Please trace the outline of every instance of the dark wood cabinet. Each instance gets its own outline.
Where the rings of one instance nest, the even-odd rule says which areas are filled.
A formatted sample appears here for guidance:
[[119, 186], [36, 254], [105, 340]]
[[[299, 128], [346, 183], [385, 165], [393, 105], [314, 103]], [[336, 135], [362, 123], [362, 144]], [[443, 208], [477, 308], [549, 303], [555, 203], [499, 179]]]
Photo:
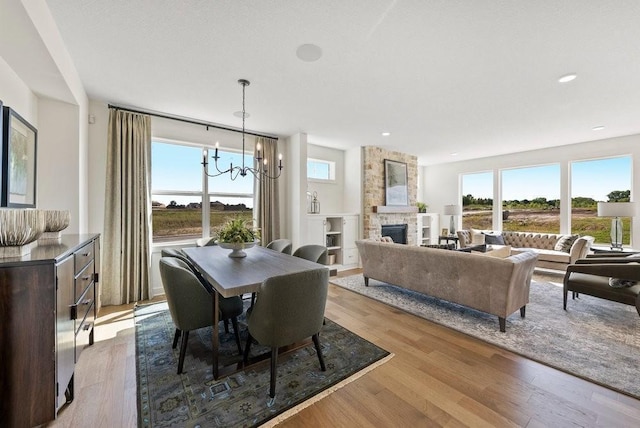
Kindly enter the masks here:
[[96, 286], [99, 275], [99, 235], [64, 235], [59, 242], [37, 245], [30, 254], [19, 258], [0, 258], [0, 427], [30, 427], [40, 425], [54, 419], [60, 407], [73, 398], [73, 380], [74, 366], [83, 347], [93, 343], [93, 327], [96, 314]]

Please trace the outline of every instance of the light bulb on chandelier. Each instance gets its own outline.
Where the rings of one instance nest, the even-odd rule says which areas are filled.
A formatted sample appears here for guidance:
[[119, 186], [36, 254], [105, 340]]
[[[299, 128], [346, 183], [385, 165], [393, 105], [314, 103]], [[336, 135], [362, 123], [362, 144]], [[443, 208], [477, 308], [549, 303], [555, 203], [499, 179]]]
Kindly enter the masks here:
[[218, 161], [220, 158], [218, 154], [219, 143], [216, 141], [214, 156], [212, 156], [216, 172], [211, 174], [208, 172], [208, 163], [205, 156], [202, 163], [205, 174], [210, 177], [214, 177], [229, 173], [231, 180], [235, 180], [239, 176], [245, 177], [249, 173], [253, 174], [255, 178], [259, 180], [264, 178], [269, 179], [277, 179], [281, 174], [283, 168], [282, 159], [282, 154], [279, 154], [278, 158], [277, 175], [270, 175], [268, 169], [268, 163], [267, 159], [262, 157], [261, 153], [262, 147], [258, 142], [256, 146], [255, 167], [250, 167], [245, 165], [245, 119], [247, 115], [245, 108], [245, 88], [251, 83], [245, 79], [239, 79], [238, 82], [242, 87], [242, 166], [235, 166], [231, 163], [228, 169], [221, 170], [218, 165]]

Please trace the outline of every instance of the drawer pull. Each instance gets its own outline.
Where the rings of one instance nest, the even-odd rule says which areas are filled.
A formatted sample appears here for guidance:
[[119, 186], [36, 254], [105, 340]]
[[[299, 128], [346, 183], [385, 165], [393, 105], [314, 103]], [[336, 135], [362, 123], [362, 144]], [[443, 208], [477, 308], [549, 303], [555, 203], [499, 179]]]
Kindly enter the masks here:
[[77, 317], [77, 305], [74, 304], [69, 306], [70, 310], [70, 320], [75, 320]]
[[85, 253], [83, 253], [80, 255], [84, 257], [88, 257], [92, 254], [89, 252]]
[[83, 282], [84, 281], [87, 281], [91, 279], [93, 277], [91, 276], [86, 276], [82, 277]]
[[93, 299], [88, 299], [82, 302], [83, 307], [84, 306], [87, 306], [91, 304], [93, 301]]
[[82, 328], [85, 331], [89, 330], [91, 328], [91, 324], [84, 324]]

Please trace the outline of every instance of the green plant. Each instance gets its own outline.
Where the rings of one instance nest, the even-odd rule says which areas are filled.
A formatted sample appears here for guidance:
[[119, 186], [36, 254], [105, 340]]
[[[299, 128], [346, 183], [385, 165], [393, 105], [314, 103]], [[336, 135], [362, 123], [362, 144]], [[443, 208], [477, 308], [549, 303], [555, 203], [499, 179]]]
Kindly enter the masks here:
[[426, 213], [426, 211], [428, 207], [428, 205], [422, 202], [416, 202], [416, 205], [418, 209], [419, 214], [420, 213]]
[[253, 242], [259, 239], [259, 233], [250, 226], [248, 220], [241, 218], [235, 218], [230, 220], [222, 226], [218, 232], [218, 241], [224, 243], [240, 243]]

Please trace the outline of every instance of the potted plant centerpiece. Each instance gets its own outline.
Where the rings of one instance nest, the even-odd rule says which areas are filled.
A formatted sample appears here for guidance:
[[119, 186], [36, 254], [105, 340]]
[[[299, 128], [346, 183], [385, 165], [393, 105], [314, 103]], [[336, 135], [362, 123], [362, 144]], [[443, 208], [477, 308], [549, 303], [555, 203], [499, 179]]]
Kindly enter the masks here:
[[218, 240], [215, 242], [223, 248], [233, 250], [228, 256], [237, 258], [246, 257], [246, 253], [242, 250], [253, 247], [260, 239], [259, 233], [249, 224], [247, 220], [240, 218], [236, 218], [228, 221], [222, 226], [218, 232]]

